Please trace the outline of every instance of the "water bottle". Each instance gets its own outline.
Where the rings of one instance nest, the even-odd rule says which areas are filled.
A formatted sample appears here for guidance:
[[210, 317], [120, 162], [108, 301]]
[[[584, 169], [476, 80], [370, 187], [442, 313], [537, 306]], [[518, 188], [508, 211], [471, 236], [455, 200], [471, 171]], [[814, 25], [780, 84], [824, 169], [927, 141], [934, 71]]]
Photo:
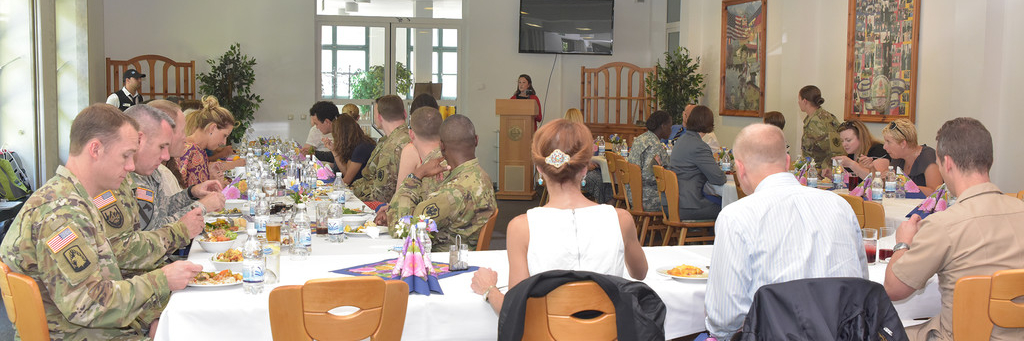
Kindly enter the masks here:
[[730, 172], [731, 170], [731, 158], [730, 158], [728, 153], [723, 153], [723, 155], [720, 160], [720, 166], [722, 171], [725, 172]]
[[335, 179], [333, 185], [333, 190], [331, 191], [339, 192], [343, 192], [347, 187], [347, 186], [343, 180], [343, 174], [340, 172], [336, 172], [335, 175]]
[[318, 178], [317, 175], [317, 166], [315, 161], [313, 160], [311, 155], [306, 155], [306, 165], [307, 175], [305, 183], [307, 187], [312, 189], [316, 187]]
[[884, 182], [880, 172], [876, 171], [874, 175], [870, 184], [871, 190], [871, 199], [874, 201], [882, 201], [885, 190], [884, 186]]
[[260, 193], [258, 202], [256, 206], [254, 221], [254, 227], [257, 234], [250, 235], [262, 241], [266, 241], [266, 228], [270, 218], [270, 205], [265, 193]]
[[833, 174], [832, 179], [833, 184], [832, 188], [835, 190], [841, 189], [843, 186], [843, 169], [838, 161], [833, 158], [832, 163]]
[[296, 206], [297, 211], [293, 219], [293, 227], [295, 235], [291, 259], [294, 260], [305, 260], [311, 252], [311, 238], [310, 221], [306, 213], [306, 207], [304, 203], [301, 203]]
[[807, 179], [806, 183], [807, 187], [816, 188], [818, 184], [818, 172], [816, 164], [813, 160], [808, 168], [807, 174]]
[[420, 240], [424, 253], [425, 254], [432, 252], [432, 242], [425, 222], [418, 222], [417, 225], [417, 236]]
[[[246, 294], [259, 294], [263, 291], [264, 281], [264, 274], [265, 264], [263, 247], [259, 241], [255, 238], [248, 238], [243, 249], [243, 289]], [[255, 235], [255, 229], [248, 229], [249, 236]]]
[[898, 183], [896, 175], [893, 169], [893, 166], [889, 166], [887, 172], [885, 176], [885, 184], [884, 182], [885, 190], [885, 198], [895, 198], [897, 183]]
[[896, 189], [895, 194], [895, 198], [900, 199], [905, 199], [906, 197], [906, 193], [905, 186], [901, 186], [899, 183], [899, 176], [903, 174], [901, 168], [897, 167], [894, 173], [897, 179]]
[[598, 142], [597, 140], [598, 150], [598, 155], [604, 155], [606, 151], [606, 145], [603, 136], [598, 136]]
[[625, 158], [626, 157], [628, 157], [629, 152], [629, 148], [626, 142], [623, 142], [620, 146], [620, 155]]
[[343, 194], [329, 206], [329, 216], [327, 220], [328, 237], [328, 241], [332, 243], [340, 243], [344, 241], [344, 225], [343, 221], [344, 207], [345, 199]]

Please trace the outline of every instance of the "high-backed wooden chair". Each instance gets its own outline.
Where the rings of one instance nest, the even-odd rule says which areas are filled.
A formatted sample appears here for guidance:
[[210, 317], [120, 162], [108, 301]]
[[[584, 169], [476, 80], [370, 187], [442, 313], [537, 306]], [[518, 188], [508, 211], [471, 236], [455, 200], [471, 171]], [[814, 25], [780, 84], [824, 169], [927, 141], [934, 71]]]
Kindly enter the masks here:
[[736, 188], [737, 196], [737, 200], [744, 198], [746, 194], [743, 190], [738, 179], [738, 172], [734, 171], [732, 173], [732, 177]]
[[679, 240], [678, 245], [683, 245], [688, 242], [714, 242], [714, 235], [710, 234], [714, 230], [715, 220], [682, 220], [679, 214], [679, 207], [678, 180], [674, 172], [659, 166], [653, 166], [654, 172], [658, 185], [658, 190], [664, 200], [663, 211], [663, 222], [668, 229], [662, 245], [669, 245], [669, 241], [678, 229], [679, 233]]
[[605, 157], [610, 177], [612, 181], [612, 196], [615, 201], [615, 207], [620, 208], [624, 208], [626, 199], [625, 196], [625, 191], [620, 189], [617, 181], [616, 180], [618, 169], [618, 159], [619, 155], [611, 151], [605, 151]]
[[40, 291], [36, 282], [32, 278], [22, 274], [12, 272], [6, 264], [0, 263], [1, 274], [0, 275], [0, 288], [7, 315], [11, 322], [16, 327], [18, 334], [22, 340], [50, 340], [48, 327]]
[[[599, 285], [592, 281], [580, 281], [565, 284], [555, 289], [543, 297], [530, 297], [527, 302], [523, 333], [523, 340], [617, 340], [616, 315], [614, 305]], [[602, 313], [594, 318], [587, 319], [577, 318], [572, 315], [584, 311], [596, 311]]]
[[142, 55], [126, 60], [118, 60], [106, 59], [106, 68], [107, 94], [119, 91], [123, 86], [123, 75], [126, 70], [133, 69], [148, 76], [143, 79], [139, 92], [146, 100], [164, 98], [175, 96], [185, 99], [194, 99], [197, 85], [195, 71], [195, 61], [180, 62], [161, 55]]
[[495, 210], [490, 217], [480, 232], [477, 244], [475, 251], [481, 251], [488, 250], [490, 244], [493, 231], [496, 220], [499, 211], [496, 207]]
[[[277, 287], [270, 293], [269, 306], [272, 334], [274, 340], [361, 340], [367, 338], [374, 340], [400, 340], [403, 331], [409, 292], [408, 285], [400, 280], [386, 280], [373, 276], [355, 277], [313, 279], [302, 285], [294, 285]], [[329, 313], [331, 309], [348, 306], [360, 309], [350, 315], [340, 316]]]
[[863, 201], [864, 224], [863, 228], [871, 228], [878, 229], [885, 226], [885, 212], [884, 207], [881, 203], [873, 201]]
[[[669, 238], [665, 233], [666, 227], [658, 223], [663, 214], [658, 211], [649, 212], [644, 210], [642, 184], [643, 184], [640, 166], [627, 162], [623, 162], [619, 164], [620, 168], [625, 168], [630, 188], [629, 194], [631, 203], [629, 207], [629, 212], [637, 222], [637, 226], [640, 230], [640, 241], [645, 244], [653, 244], [654, 240], [654, 236], [653, 232], [657, 231], [662, 232], [663, 238]], [[650, 232], [651, 242], [647, 243], [646, 238]], [[648, 198], [652, 200], [655, 198]]]
[[[837, 193], [842, 197], [849, 203], [851, 207], [857, 218], [860, 228], [865, 228], [865, 218], [864, 205], [865, 201], [859, 197], [846, 194]], [[883, 214], [883, 226], [884, 224], [884, 212]]]
[[954, 293], [952, 324], [953, 339], [960, 341], [989, 340], [993, 325], [1005, 328], [1024, 328], [1024, 304], [1012, 302], [1015, 298], [1024, 296], [1024, 269], [996, 271], [992, 276], [967, 276], [958, 280], [955, 286]]

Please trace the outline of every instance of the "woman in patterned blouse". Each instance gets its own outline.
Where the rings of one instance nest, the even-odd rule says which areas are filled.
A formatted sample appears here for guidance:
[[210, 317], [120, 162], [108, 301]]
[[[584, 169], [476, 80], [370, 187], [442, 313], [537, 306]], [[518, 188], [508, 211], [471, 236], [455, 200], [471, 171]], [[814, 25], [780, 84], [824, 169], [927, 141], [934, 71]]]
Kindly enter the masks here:
[[182, 174], [185, 186], [191, 186], [210, 179], [210, 171], [207, 156], [204, 150], [217, 148], [226, 144], [226, 138], [231, 132], [235, 124], [233, 116], [228, 110], [220, 106], [218, 100], [212, 96], [203, 97], [203, 109], [189, 113], [186, 118], [186, 138], [184, 155], [178, 159], [178, 167]]

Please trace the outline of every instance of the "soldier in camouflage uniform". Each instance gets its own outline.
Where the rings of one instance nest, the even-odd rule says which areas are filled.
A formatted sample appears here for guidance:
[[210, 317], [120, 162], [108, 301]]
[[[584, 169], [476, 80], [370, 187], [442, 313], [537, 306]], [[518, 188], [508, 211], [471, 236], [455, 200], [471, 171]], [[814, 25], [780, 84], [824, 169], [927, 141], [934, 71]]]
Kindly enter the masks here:
[[[671, 119], [666, 111], [657, 111], [648, 118], [646, 124], [648, 131], [634, 138], [633, 145], [627, 159], [630, 163], [639, 165], [641, 170], [643, 207], [644, 211], [660, 212], [662, 204], [653, 171], [653, 165], [665, 166], [669, 164], [669, 156], [661, 139], [667, 139], [671, 132]], [[627, 194], [627, 199], [632, 197]]]
[[820, 167], [825, 168], [831, 164], [825, 164], [834, 156], [845, 155], [837, 129], [839, 122], [836, 117], [820, 107], [824, 102], [819, 89], [815, 86], [809, 85], [801, 89], [798, 104], [801, 110], [808, 115], [804, 118], [803, 134], [801, 140], [802, 157], [811, 157]]
[[132, 155], [138, 148], [138, 129], [135, 121], [108, 104], [96, 104], [85, 109], [75, 119], [71, 128], [70, 156], [66, 166], [57, 167], [56, 175], [30, 197], [12, 224], [8, 234], [0, 246], [0, 258], [15, 272], [29, 276], [38, 282], [51, 338], [57, 340], [146, 339], [146, 330], [152, 328], [172, 290], [181, 290], [203, 267], [183, 260], [129, 279], [122, 278], [115, 253], [105, 236], [105, 219], [99, 208], [110, 204], [113, 196], [109, 194], [133, 168]]
[[417, 189], [422, 183], [421, 179], [438, 174], [444, 169], [437, 160], [432, 161], [417, 167], [396, 194], [400, 205], [414, 206], [413, 216], [423, 215], [436, 221], [438, 229], [432, 241], [433, 251], [446, 251], [450, 245], [454, 245], [456, 235], [461, 236], [463, 242], [468, 244], [471, 249], [476, 247], [480, 231], [497, 207], [494, 191], [488, 174], [482, 170], [475, 156], [477, 138], [472, 122], [464, 115], [453, 115], [446, 119], [440, 128], [441, 151], [449, 165], [453, 167], [436, 191], [425, 195]]
[[[440, 161], [442, 169], [447, 169], [447, 163], [441, 154], [439, 132], [441, 124], [443, 120], [438, 109], [427, 106], [416, 110], [410, 117], [410, 143], [403, 152], [402, 165], [399, 169], [405, 168], [405, 163], [411, 163], [413, 168], [435, 160]], [[395, 196], [388, 205], [378, 211], [378, 217], [376, 221], [379, 225], [389, 225], [404, 216], [411, 215], [415, 205], [401, 205], [399, 198]], [[430, 194], [438, 189], [443, 179], [447, 176], [449, 172], [445, 171], [439, 174], [421, 179], [417, 189], [420, 197]], [[402, 187], [405, 179], [399, 179], [398, 188]], [[407, 151], [411, 152], [412, 156], [407, 155]], [[395, 236], [396, 230], [391, 232]]]
[[381, 138], [378, 142], [362, 172], [363, 177], [353, 182], [352, 187], [353, 193], [364, 202], [371, 201], [386, 203], [390, 202], [395, 193], [397, 183], [397, 176], [402, 148], [410, 142], [407, 126], [405, 124], [405, 116], [404, 104], [399, 96], [388, 95], [378, 99], [374, 108], [374, 117], [377, 122], [384, 130], [387, 135]]

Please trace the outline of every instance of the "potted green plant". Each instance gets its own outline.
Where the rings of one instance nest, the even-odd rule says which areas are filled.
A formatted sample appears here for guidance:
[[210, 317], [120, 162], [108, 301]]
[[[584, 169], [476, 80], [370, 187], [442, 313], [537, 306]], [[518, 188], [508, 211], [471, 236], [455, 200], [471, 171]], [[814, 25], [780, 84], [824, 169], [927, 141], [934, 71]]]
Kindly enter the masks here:
[[217, 98], [221, 105], [233, 114], [236, 122], [235, 126], [228, 138], [228, 144], [239, 143], [254, 118], [254, 113], [258, 110], [263, 99], [259, 95], [252, 93], [251, 87], [255, 80], [254, 66], [257, 64], [255, 58], [242, 54], [240, 44], [236, 43], [231, 46], [227, 52], [215, 60], [211, 58], [207, 60], [211, 67], [210, 72], [198, 74], [200, 94], [211, 95]]
[[[370, 66], [367, 70], [358, 70], [352, 78], [352, 98], [363, 99], [376, 99], [384, 94], [384, 67], [381, 65]], [[412, 72], [403, 64], [397, 61], [396, 68], [397, 94], [409, 94], [413, 85], [412, 76]], [[360, 112], [367, 112], [370, 107], [361, 105]]]
[[688, 49], [678, 48], [673, 51], [666, 51], [664, 65], [659, 61], [656, 65], [656, 74], [648, 75], [646, 81], [647, 91], [655, 96], [657, 107], [670, 113], [678, 125], [682, 123], [682, 113], [687, 104], [694, 103], [702, 94], [705, 85], [704, 81], [705, 75], [698, 72], [700, 64], [700, 57], [694, 59], [690, 57]]

